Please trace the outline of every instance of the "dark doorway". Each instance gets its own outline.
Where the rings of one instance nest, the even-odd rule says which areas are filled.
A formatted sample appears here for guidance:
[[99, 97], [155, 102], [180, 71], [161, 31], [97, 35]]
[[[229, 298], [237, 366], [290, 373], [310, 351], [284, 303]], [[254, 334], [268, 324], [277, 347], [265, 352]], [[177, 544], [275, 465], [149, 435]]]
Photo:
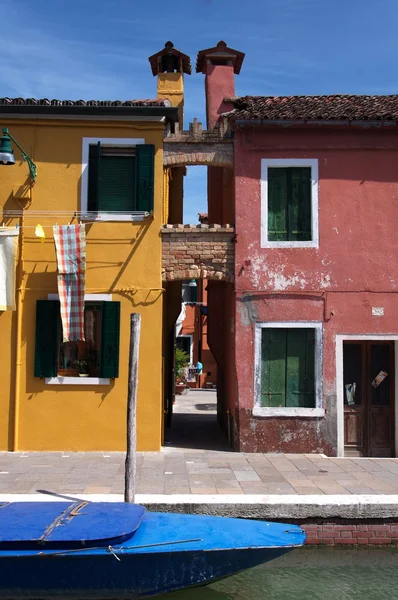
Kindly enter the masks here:
[[183, 336], [177, 336], [176, 339], [176, 348], [178, 348], [182, 350], [188, 354], [190, 357], [191, 353], [191, 349], [192, 341], [193, 336], [189, 335], [185, 335]]
[[193, 449], [227, 451], [231, 451], [226, 435], [222, 431], [217, 421], [217, 399], [215, 390], [193, 389], [188, 389], [182, 394], [176, 396], [176, 401], [174, 406], [171, 427], [165, 431], [165, 446], [178, 448]]
[[394, 341], [345, 341], [343, 348], [344, 392], [344, 436], [345, 456], [394, 457]]

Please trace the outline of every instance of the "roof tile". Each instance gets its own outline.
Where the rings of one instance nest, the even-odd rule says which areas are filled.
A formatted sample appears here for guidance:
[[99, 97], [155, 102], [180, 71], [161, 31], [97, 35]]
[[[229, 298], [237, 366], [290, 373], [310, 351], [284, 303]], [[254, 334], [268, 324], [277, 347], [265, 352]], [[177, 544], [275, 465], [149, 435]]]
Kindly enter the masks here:
[[113, 106], [130, 107], [164, 107], [172, 105], [167, 98], [153, 99], [129, 100], [124, 101], [120, 100], [65, 100], [44, 98], [40, 99], [32, 98], [12, 98], [4, 97], [0, 99], [0, 107], [13, 105], [18, 106], [74, 106], [97, 107], [109, 107]]
[[257, 119], [273, 121], [285, 121], [289, 120], [312, 121], [334, 120], [339, 121], [398, 121], [398, 95], [379, 96], [359, 95], [326, 95], [322, 96], [250, 96], [226, 99], [233, 104], [234, 108], [228, 115], [232, 120], [246, 120]]

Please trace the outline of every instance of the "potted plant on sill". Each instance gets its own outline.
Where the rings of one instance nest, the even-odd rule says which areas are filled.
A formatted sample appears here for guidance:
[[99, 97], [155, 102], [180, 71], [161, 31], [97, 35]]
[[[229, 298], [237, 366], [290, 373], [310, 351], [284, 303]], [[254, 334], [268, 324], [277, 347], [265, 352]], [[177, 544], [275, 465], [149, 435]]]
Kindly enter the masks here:
[[189, 364], [189, 354], [179, 348], [175, 348], [175, 371], [176, 375], [175, 384], [175, 394], [181, 394], [188, 388], [184, 375], [184, 370]]
[[79, 377], [87, 377], [89, 376], [88, 369], [88, 362], [85, 360], [76, 360], [74, 364], [76, 366], [78, 373]]

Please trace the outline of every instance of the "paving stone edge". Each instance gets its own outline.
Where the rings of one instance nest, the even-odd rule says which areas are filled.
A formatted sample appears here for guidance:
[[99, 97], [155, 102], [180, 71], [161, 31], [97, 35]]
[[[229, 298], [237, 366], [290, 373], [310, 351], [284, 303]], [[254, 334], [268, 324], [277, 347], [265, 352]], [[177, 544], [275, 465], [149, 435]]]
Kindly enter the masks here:
[[[220, 495], [216, 496], [202, 495], [175, 495], [137, 494], [136, 502], [145, 505], [148, 510], [153, 511], [238, 517], [243, 518], [276, 519], [340, 518], [345, 519], [389, 519], [398, 518], [398, 495], [331, 495], [327, 496], [315, 495], [302, 496], [292, 495]], [[0, 494], [0, 502], [13, 501], [33, 501], [37, 502], [71, 500], [85, 500], [103, 502], [119, 502], [124, 500], [122, 494]]]

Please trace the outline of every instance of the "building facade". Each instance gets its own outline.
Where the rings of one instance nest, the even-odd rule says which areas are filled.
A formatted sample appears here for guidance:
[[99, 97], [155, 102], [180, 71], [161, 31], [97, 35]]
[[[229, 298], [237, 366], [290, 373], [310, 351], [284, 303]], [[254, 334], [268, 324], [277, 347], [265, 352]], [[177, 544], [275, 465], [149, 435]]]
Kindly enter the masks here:
[[398, 338], [396, 299], [397, 289], [395, 240], [397, 181], [395, 169], [398, 147], [398, 101], [396, 96], [236, 97], [234, 78], [241, 71], [244, 55], [221, 42], [215, 47], [198, 53], [197, 71], [205, 73], [207, 127], [213, 131], [224, 130], [233, 142], [233, 170], [208, 169], [208, 199], [209, 223], [219, 222], [226, 214], [235, 228], [235, 270], [233, 287], [209, 285], [209, 313], [220, 323], [223, 335], [216, 332], [209, 317], [209, 341], [222, 373], [222, 383], [219, 387], [219, 415], [229, 414], [234, 449], [247, 452], [322, 452], [331, 456], [396, 456], [398, 448], [396, 353]]
[[[17, 150], [15, 167], [1, 167], [2, 231], [17, 231], [16, 309], [1, 312], [3, 384], [0, 390], [0, 448], [7, 450], [124, 450], [126, 439], [126, 407], [130, 313], [142, 313], [137, 425], [139, 450], [160, 450], [164, 427], [171, 423], [175, 376], [173, 365], [176, 326], [184, 292], [183, 281], [195, 281], [201, 300], [184, 299], [190, 314], [181, 335], [203, 338], [192, 350], [192, 363], [202, 362], [210, 384], [216, 383], [218, 420], [235, 450], [247, 452], [322, 452], [331, 456], [396, 456], [398, 451], [398, 348], [395, 213], [398, 184], [395, 167], [398, 151], [398, 101], [396, 96], [235, 97], [235, 82], [245, 56], [222, 42], [198, 53], [196, 71], [204, 75], [207, 130], [196, 120], [183, 130], [184, 76], [191, 71], [189, 58], [167, 42], [164, 49], [149, 58], [152, 72], [157, 78], [156, 101], [100, 102], [0, 99], [1, 125], [7, 127], [38, 167], [35, 185]], [[86, 341], [65, 347], [61, 336], [53, 226], [81, 223], [86, 233]], [[187, 164], [208, 166], [208, 220], [197, 225], [183, 225], [183, 182]], [[216, 368], [205, 366], [204, 351], [211, 353]], [[78, 362], [85, 362], [88, 373], [78, 373]]]
[[[160, 231], [168, 213], [169, 183], [163, 168], [163, 140], [166, 128], [174, 128], [180, 109], [164, 97], [154, 101], [100, 102], [0, 99], [0, 120], [36, 164], [37, 176], [35, 183], [29, 178], [27, 166], [15, 149], [16, 165], [1, 168], [1, 205], [3, 229], [18, 227], [19, 247], [17, 261], [16, 310], [0, 313], [3, 384], [0, 391], [0, 449], [5, 450], [123, 450], [126, 445], [126, 415], [130, 314], [138, 311], [142, 318], [140, 353], [137, 424], [138, 450], [160, 450], [163, 432], [163, 290], [161, 270], [162, 246]], [[80, 223], [86, 235], [85, 341], [62, 343], [53, 226]], [[85, 377], [80, 376], [75, 361], [87, 363]], [[45, 233], [44, 243], [34, 234], [37, 224]]]
[[396, 201], [398, 186], [395, 167], [398, 154], [398, 101], [396, 97], [332, 96], [328, 97], [246, 98], [234, 99], [230, 118], [234, 128], [236, 233], [235, 276], [236, 301], [235, 328], [238, 397], [236, 417], [239, 423], [239, 449], [246, 451], [293, 452], [322, 452], [330, 456], [396, 456], [398, 428], [396, 422], [397, 383], [396, 364], [398, 338], [396, 228]]
[[201, 280], [182, 281], [182, 312], [177, 322], [176, 335], [177, 333], [176, 343], [178, 347], [185, 351], [189, 355], [191, 368], [195, 369], [198, 362], [202, 363], [202, 372], [198, 373], [188, 370], [188, 375], [187, 382], [190, 387], [195, 388], [204, 388], [215, 389], [217, 381], [217, 366], [208, 343], [208, 317], [207, 294], [207, 279]]

